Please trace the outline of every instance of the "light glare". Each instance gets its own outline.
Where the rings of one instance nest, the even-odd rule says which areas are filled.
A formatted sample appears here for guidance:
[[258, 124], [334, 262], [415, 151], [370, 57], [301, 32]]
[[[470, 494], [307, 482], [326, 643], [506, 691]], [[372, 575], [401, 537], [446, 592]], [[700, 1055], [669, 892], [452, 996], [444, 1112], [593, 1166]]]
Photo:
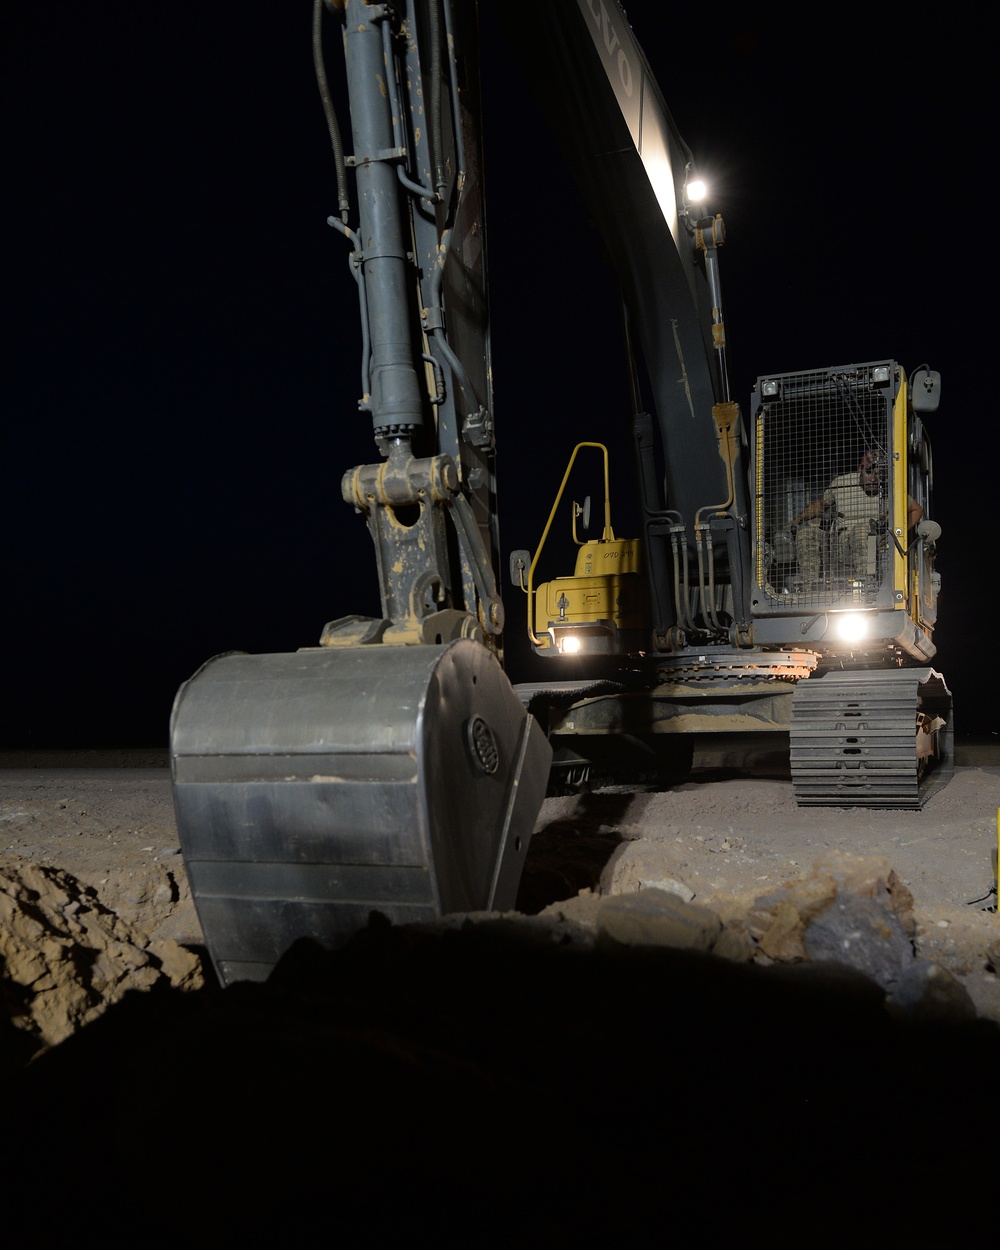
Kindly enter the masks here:
[[707, 184], [701, 179], [694, 179], [687, 184], [686, 193], [688, 201], [692, 203], [700, 203], [704, 201], [707, 195]]
[[837, 623], [837, 633], [842, 640], [849, 643], [858, 642], [866, 636], [867, 630], [867, 622], [865, 616], [851, 613], [840, 616]]

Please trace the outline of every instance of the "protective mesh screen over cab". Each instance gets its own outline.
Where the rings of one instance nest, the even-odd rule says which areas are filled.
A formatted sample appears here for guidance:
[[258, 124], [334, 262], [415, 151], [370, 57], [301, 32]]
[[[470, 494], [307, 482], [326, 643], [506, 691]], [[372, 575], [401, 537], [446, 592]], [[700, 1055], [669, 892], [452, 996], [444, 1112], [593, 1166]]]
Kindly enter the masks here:
[[875, 605], [880, 584], [889, 570], [892, 541], [888, 525], [892, 512], [891, 412], [897, 381], [893, 365], [882, 362], [843, 369], [760, 378], [755, 393], [754, 436], [754, 470], [756, 501], [755, 576], [757, 593], [773, 608], [794, 610]]

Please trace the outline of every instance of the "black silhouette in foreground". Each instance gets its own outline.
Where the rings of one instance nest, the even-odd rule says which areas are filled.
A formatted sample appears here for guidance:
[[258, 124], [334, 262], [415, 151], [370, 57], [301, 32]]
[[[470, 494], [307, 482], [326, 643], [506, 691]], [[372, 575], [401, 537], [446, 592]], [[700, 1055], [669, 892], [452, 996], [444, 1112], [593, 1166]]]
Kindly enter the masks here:
[[141, 1217], [148, 1233], [174, 1220], [197, 1239], [278, 1232], [291, 1243], [318, 1227], [331, 1245], [558, 1245], [609, 1238], [618, 1246], [672, 1241], [683, 1229], [708, 1246], [737, 1233], [749, 1244], [769, 1242], [806, 1228], [810, 1245], [832, 1244], [847, 1231], [918, 1235], [916, 1245], [966, 1229], [970, 1199], [988, 1227], [995, 1178], [1000, 1032], [992, 1022], [918, 1023], [890, 1015], [874, 981], [835, 965], [762, 969], [667, 949], [579, 948], [555, 945], [549, 932], [497, 921], [441, 932], [373, 925], [338, 953], [299, 942], [266, 982], [188, 994], [130, 994], [95, 1023], [14, 1075], [4, 1100], [7, 1191], [22, 1209], [85, 1225]]

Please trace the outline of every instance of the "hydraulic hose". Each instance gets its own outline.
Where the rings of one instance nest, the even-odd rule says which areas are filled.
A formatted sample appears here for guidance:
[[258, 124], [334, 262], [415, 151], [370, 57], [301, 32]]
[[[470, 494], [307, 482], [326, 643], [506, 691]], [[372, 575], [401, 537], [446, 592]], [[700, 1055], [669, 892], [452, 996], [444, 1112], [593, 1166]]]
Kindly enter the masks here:
[[349, 201], [346, 165], [340, 129], [331, 97], [325, 69], [322, 47], [322, 13], [325, 0], [314, 0], [312, 27], [312, 48], [315, 73], [334, 154], [338, 195], [338, 207], [342, 222], [347, 223], [349, 216]]

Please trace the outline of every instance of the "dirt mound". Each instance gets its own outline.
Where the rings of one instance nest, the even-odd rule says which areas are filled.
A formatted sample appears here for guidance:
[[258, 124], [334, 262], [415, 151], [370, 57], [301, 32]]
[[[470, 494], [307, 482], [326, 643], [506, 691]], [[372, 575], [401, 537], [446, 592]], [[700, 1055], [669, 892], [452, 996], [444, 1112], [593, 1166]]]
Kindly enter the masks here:
[[29, 1038], [33, 1049], [55, 1045], [89, 1022], [133, 988], [147, 990], [163, 985], [186, 989], [199, 988], [204, 982], [198, 957], [172, 939], [153, 940], [100, 902], [97, 892], [67, 872], [43, 865], [7, 860], [0, 871], [0, 1017]]

